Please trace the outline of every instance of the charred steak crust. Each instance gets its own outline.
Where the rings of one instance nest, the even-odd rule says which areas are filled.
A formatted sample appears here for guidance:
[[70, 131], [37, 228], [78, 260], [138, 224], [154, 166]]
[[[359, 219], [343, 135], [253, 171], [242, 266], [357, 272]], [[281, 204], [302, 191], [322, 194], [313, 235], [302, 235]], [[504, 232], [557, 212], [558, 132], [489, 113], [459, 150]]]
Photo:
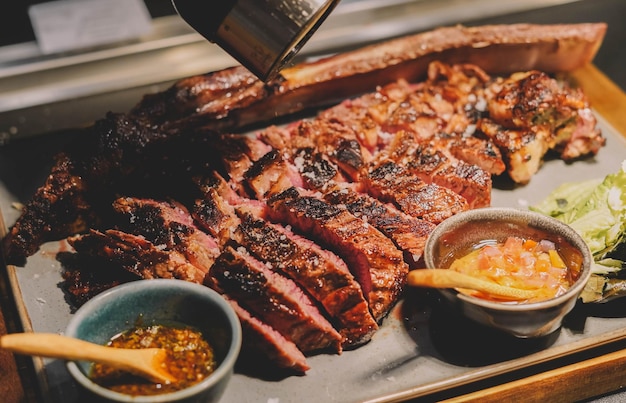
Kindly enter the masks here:
[[342, 337], [323, 316], [305, 293], [291, 280], [271, 270], [267, 266], [250, 255], [241, 247], [235, 248], [227, 246], [211, 268], [206, 283], [238, 302], [240, 305], [271, 326], [297, 345], [300, 350], [308, 353], [327, 349], [340, 354]]
[[346, 210], [333, 205], [313, 196], [301, 195], [299, 189], [291, 188], [268, 199], [269, 216], [275, 220], [288, 223], [301, 232], [310, 234], [322, 244], [327, 246], [344, 259], [352, 270], [355, 277], [359, 282], [368, 301], [372, 314], [377, 321], [381, 321], [387, 314], [397, 300], [405, 283], [408, 266], [404, 261], [402, 254], [390, 240], [372, 226], [357, 218]]
[[300, 237], [282, 226], [276, 225], [243, 213], [242, 223], [237, 227], [235, 236], [238, 242], [245, 246], [254, 256], [263, 261], [268, 262], [279, 271], [295, 281], [324, 308], [344, 338], [343, 347], [355, 346], [367, 342], [378, 328], [376, 321], [372, 317], [360, 286], [356, 281], [343, 261], [333, 254], [321, 248], [308, 239]]
[[413, 82], [424, 80], [430, 60], [440, 60], [449, 64], [472, 63], [493, 74], [497, 74], [536, 69], [550, 72], [571, 71], [588, 63], [592, 60], [600, 46], [607, 28], [605, 23], [557, 24], [551, 25], [511, 24], [468, 27], [459, 25], [442, 28], [384, 42], [283, 70], [282, 76], [266, 85], [240, 66], [180, 80], [161, 93], [146, 95], [131, 112], [135, 115], [152, 118], [157, 124], [187, 128], [206, 127], [218, 130], [229, 131], [259, 123], [309, 108], [325, 105], [334, 100], [352, 97], [401, 78]]

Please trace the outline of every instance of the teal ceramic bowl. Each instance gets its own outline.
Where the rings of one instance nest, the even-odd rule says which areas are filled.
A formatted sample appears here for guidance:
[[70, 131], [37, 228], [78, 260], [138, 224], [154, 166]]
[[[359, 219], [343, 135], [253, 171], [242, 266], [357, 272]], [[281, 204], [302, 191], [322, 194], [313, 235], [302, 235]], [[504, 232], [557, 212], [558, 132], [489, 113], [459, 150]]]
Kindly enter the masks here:
[[91, 381], [88, 375], [91, 366], [91, 362], [71, 361], [67, 363], [68, 370], [85, 395], [92, 401], [123, 402], [215, 402], [220, 399], [233, 373], [236, 360], [240, 351], [242, 338], [240, 321], [232, 308], [219, 294], [208, 287], [180, 280], [166, 279], [153, 279], [132, 282], [117, 286], [96, 296], [81, 307], [72, 317], [65, 331], [65, 335], [103, 345], [108, 343], [112, 337], [135, 326], [139, 318], [142, 325], [178, 323], [195, 327], [201, 331], [214, 350], [214, 356], [218, 364], [214, 372], [202, 381], [185, 389], [170, 393], [147, 396], [132, 396], [112, 391]]
[[576, 280], [564, 294], [551, 299], [531, 303], [507, 304], [483, 299], [460, 293], [453, 289], [441, 289], [441, 294], [467, 317], [486, 326], [495, 328], [520, 338], [528, 338], [546, 336], [559, 329], [565, 316], [573, 309], [591, 274], [592, 256], [586, 243], [576, 231], [567, 225], [553, 218], [535, 212], [510, 208], [489, 207], [462, 212], [447, 219], [437, 226], [430, 235], [425, 246], [424, 259], [427, 268], [448, 268], [455, 259], [465, 254], [475, 246], [487, 240], [503, 241], [509, 236], [517, 236], [527, 239], [552, 241], [566, 262], [577, 262], [580, 266], [580, 271]]

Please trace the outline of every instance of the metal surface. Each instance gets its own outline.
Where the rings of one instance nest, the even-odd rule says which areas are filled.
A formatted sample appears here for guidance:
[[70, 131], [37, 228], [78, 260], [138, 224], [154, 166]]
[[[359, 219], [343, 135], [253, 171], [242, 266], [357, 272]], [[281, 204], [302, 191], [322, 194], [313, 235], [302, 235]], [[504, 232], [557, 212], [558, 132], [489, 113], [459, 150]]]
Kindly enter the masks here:
[[[43, 56], [35, 43], [26, 43], [0, 48], [0, 143], [68, 128], [89, 124], [109, 110], [125, 111], [137, 103], [142, 94], [163, 90], [176, 79], [229, 67], [238, 63], [216, 45], [210, 43], [194, 31], [177, 16], [166, 16], [154, 20], [153, 33], [136, 41], [82, 52], [52, 56]], [[493, 0], [343, 0], [311, 39], [302, 49], [295, 61], [341, 51], [384, 39], [421, 31], [437, 26], [447, 25], [574, 2], [570, 0], [529, 0], [521, 2], [506, 2]]]
[[226, 51], [259, 78], [266, 81], [275, 77], [280, 71], [297, 53], [327, 17], [337, 4], [339, 0], [240, 0], [222, 1], [215, 4], [212, 10], [207, 10], [206, 4], [191, 0], [172, 0], [178, 13], [200, 34]]

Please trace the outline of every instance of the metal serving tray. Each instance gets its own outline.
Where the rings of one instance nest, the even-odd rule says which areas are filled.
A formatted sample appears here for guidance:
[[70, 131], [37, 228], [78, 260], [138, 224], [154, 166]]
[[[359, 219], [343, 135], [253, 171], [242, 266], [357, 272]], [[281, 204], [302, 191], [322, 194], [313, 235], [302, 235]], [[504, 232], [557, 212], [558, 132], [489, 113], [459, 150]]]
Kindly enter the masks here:
[[[223, 402], [263, 401], [275, 403], [395, 401], [428, 395], [505, 374], [626, 338], [626, 298], [605, 304], [589, 305], [579, 304], [567, 318], [562, 329], [550, 336], [538, 339], [517, 339], [502, 335], [464, 320], [448, 309], [435, 292], [408, 288], [406, 296], [393, 310], [371, 342], [357, 349], [337, 355], [318, 355], [309, 359], [311, 369], [305, 376], [274, 377], [259, 367], [255, 372], [237, 372], [224, 395]], [[70, 248], [65, 241], [47, 243], [22, 267], [9, 266], [7, 270], [23, 326], [28, 331], [62, 333], [73, 312], [59, 285], [62, 280], [60, 265], [55, 258], [56, 253]], [[560, 183], [601, 177], [618, 170], [626, 155], [626, 135], [613, 128], [603, 116], [599, 116], [599, 125], [607, 139], [607, 144], [596, 157], [568, 164], [558, 160], [548, 160], [527, 186], [513, 187], [507, 181], [494, 183], [493, 205], [523, 208], [540, 201]], [[15, 204], [29, 199], [48, 174], [52, 156], [76, 133], [57, 134], [29, 139], [0, 148], [0, 209], [5, 225], [0, 227], [4, 231], [20, 216]], [[77, 390], [62, 361], [35, 359], [34, 364], [44, 396], [51, 402], [78, 402]]]

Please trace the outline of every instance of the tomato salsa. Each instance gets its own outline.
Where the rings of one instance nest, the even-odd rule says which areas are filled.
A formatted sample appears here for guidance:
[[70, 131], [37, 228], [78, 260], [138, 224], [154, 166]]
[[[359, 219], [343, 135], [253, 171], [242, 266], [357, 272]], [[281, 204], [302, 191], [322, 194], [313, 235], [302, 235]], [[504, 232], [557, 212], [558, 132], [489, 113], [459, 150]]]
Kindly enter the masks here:
[[[495, 282], [501, 285], [515, 288], [537, 290], [537, 297], [525, 302], [535, 302], [552, 298], [564, 293], [574, 282], [570, 271], [552, 241], [544, 240], [538, 241], [511, 236], [502, 242], [493, 240], [485, 241], [478, 245], [470, 252], [452, 262], [450, 269]], [[497, 299], [492, 296], [471, 292], [472, 295], [487, 299]]]
[[178, 326], [153, 325], [144, 327], [138, 326], [131, 329], [112, 338], [107, 345], [120, 348], [151, 348], [155, 347], [167, 349], [168, 353], [166, 361], [167, 369], [178, 381], [165, 384], [151, 382], [127, 372], [114, 369], [104, 364], [94, 363], [91, 369], [90, 378], [97, 384], [117, 392], [132, 395], [151, 395], [169, 393], [186, 388], [204, 379], [214, 371], [216, 366], [212, 347], [203, 337], [201, 332], [195, 328]]

